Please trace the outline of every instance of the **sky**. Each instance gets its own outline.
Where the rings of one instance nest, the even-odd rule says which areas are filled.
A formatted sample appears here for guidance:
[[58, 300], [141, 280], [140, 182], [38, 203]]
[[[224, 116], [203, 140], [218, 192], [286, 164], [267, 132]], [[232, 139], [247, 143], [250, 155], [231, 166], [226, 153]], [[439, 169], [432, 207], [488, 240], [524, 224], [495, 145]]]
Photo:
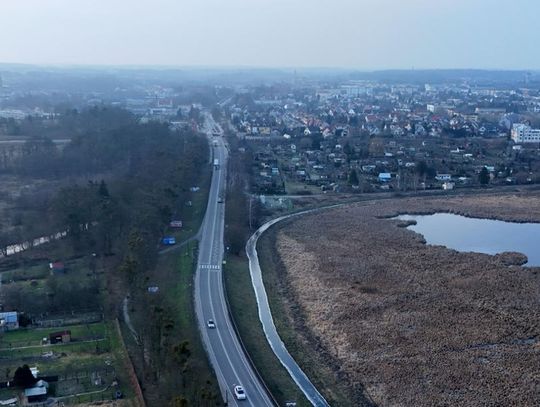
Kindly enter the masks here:
[[16, 63], [58, 65], [144, 65], [226, 67], [328, 67], [362, 69], [480, 68], [485, 69], [540, 69], [540, 53], [537, 48], [540, 37], [540, 0], [212, 0], [0, 0], [0, 63]]

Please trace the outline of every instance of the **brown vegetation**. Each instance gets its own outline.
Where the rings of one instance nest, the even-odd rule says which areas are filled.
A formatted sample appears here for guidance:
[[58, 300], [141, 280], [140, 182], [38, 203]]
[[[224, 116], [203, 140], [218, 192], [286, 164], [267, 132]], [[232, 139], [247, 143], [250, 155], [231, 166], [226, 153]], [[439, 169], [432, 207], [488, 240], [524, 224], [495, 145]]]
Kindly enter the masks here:
[[518, 221], [540, 221], [540, 194], [523, 196], [473, 196], [446, 198], [415, 198], [365, 202], [302, 217], [277, 231], [276, 247], [286, 268], [285, 292], [295, 326], [308, 327], [298, 339], [322, 350], [330, 365], [338, 366], [336, 373], [347, 382], [352, 395], [360, 382], [376, 404], [384, 406], [483, 405], [537, 405], [540, 392], [540, 276], [537, 268], [525, 268], [513, 265], [523, 263], [523, 256], [514, 253], [496, 256], [452, 251], [440, 246], [425, 246], [422, 236], [398, 225], [399, 221], [386, 218], [399, 213], [425, 213], [444, 211], [479, 217]]

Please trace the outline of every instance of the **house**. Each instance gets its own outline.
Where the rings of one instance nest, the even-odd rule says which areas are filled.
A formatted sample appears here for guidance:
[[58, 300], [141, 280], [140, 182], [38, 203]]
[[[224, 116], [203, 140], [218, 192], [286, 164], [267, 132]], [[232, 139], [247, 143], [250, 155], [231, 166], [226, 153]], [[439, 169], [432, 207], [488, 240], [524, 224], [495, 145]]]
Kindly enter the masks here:
[[391, 173], [379, 173], [378, 178], [380, 182], [387, 182], [391, 181]]
[[162, 108], [173, 108], [173, 100], [169, 98], [165, 98], [161, 99], [158, 99], [157, 102], [157, 107]]
[[0, 331], [4, 331], [15, 330], [19, 328], [18, 316], [17, 312], [12, 311], [14, 312], [0, 312]]
[[70, 330], [66, 330], [64, 331], [55, 332], [50, 334], [49, 335], [49, 340], [51, 344], [66, 343], [72, 342], [71, 341], [71, 332]]
[[361, 167], [363, 172], [373, 172], [376, 168], [376, 166], [374, 165], [362, 165], [362, 167]]
[[47, 400], [47, 396], [49, 384], [43, 380], [38, 380], [34, 387], [28, 388], [24, 390], [24, 394], [27, 399], [28, 403], [42, 402]]

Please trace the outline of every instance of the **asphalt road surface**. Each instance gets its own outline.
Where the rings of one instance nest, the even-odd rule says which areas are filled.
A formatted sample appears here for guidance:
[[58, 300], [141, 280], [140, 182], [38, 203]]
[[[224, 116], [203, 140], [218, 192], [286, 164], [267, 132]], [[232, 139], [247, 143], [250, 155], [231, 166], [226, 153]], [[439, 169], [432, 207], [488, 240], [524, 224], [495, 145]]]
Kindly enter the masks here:
[[[225, 299], [222, 276], [224, 217], [225, 208], [224, 198], [226, 174], [227, 150], [222, 137], [215, 137], [217, 146], [212, 142], [213, 158], [219, 160], [219, 168], [214, 167], [206, 213], [201, 229], [197, 270], [195, 280], [195, 298], [197, 319], [205, 347], [212, 365], [215, 371], [223, 398], [231, 406], [252, 406], [261, 407], [274, 405], [249, 363], [241, 347], [229, 317]], [[246, 400], [235, 400], [233, 389], [236, 384], [243, 386], [247, 396]], [[216, 126], [211, 118], [207, 116], [207, 132], [216, 133]], [[207, 328], [207, 322], [210, 318], [217, 324], [215, 329]]]

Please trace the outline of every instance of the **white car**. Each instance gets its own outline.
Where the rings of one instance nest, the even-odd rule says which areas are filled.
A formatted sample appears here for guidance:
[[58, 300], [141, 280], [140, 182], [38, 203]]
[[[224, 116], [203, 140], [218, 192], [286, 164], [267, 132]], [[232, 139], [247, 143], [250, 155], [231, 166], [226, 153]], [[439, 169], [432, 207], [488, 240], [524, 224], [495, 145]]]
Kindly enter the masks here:
[[237, 400], [245, 400], [247, 397], [245, 392], [242, 386], [238, 385], [237, 384], [234, 388], [234, 394]]
[[217, 328], [216, 327], [215, 322], [211, 319], [210, 318], [207, 322], [207, 324], [208, 328], [213, 329]]

